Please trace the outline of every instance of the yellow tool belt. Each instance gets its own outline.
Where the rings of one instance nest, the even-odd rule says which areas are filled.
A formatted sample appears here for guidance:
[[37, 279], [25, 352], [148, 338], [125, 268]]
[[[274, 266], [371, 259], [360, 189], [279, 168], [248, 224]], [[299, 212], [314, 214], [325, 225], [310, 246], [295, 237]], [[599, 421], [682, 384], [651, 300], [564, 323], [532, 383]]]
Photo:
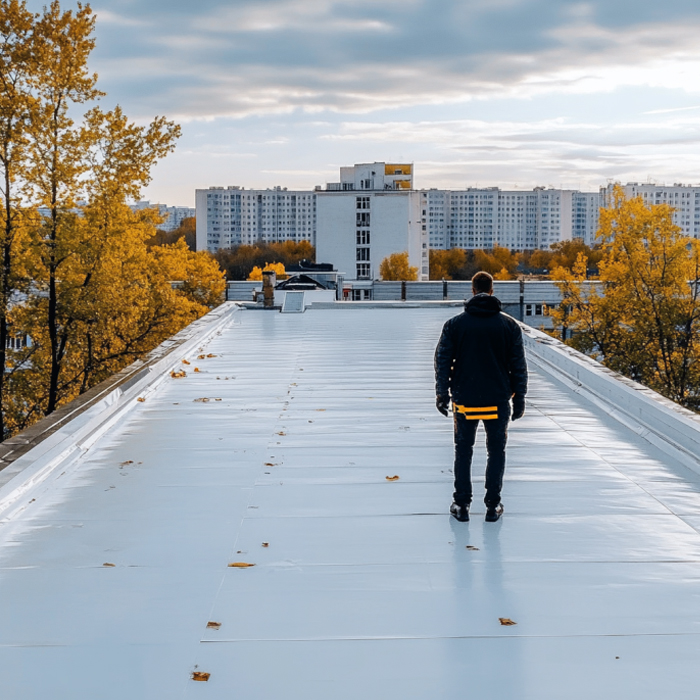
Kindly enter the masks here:
[[453, 410], [455, 414], [459, 413], [464, 415], [465, 419], [470, 420], [489, 420], [498, 419], [498, 406], [478, 407], [470, 407], [459, 405], [453, 402]]

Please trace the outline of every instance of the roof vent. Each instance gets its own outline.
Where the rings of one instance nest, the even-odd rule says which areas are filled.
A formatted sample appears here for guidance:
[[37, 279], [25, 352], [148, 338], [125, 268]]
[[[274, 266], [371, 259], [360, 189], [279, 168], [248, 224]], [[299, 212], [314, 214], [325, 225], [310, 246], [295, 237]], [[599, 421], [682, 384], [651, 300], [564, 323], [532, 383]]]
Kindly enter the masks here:
[[281, 311], [283, 313], [302, 313], [305, 311], [304, 300], [304, 291], [287, 291], [285, 296]]

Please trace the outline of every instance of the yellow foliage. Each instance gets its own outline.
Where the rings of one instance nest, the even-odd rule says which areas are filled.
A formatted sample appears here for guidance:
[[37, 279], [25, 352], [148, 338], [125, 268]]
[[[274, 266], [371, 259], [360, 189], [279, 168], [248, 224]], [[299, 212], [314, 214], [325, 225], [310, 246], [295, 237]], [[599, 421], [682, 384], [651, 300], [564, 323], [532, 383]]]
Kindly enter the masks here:
[[251, 272], [248, 278], [249, 281], [262, 281], [262, 273], [265, 271], [274, 271], [278, 280], [286, 279], [287, 276], [285, 271], [285, 267], [283, 263], [266, 263], [263, 269], [256, 265]]
[[571, 344], [603, 360], [606, 365], [649, 386], [676, 401], [692, 407], [700, 407], [700, 299], [690, 281], [700, 278], [700, 241], [682, 236], [680, 228], [673, 223], [673, 209], [666, 204], [646, 206], [640, 197], [627, 200], [619, 186], [614, 192], [612, 206], [601, 210], [598, 237], [603, 249], [599, 268], [602, 290], [588, 289], [583, 283], [586, 277], [587, 257], [580, 252], [572, 269], [560, 267], [552, 271], [563, 294], [562, 307], [552, 313], [559, 328], [567, 328], [576, 331]]
[[400, 253], [393, 253], [383, 260], [380, 265], [379, 273], [382, 280], [401, 281], [416, 281], [418, 277], [418, 268], [414, 266], [410, 266], [408, 252], [402, 252]]

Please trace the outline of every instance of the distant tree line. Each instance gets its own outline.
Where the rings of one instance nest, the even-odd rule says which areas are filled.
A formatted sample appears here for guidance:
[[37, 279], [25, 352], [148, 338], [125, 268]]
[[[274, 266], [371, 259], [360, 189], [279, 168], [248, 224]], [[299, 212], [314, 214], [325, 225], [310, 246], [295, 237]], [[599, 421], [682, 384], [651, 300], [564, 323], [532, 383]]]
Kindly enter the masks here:
[[23, 0], [0, 0], [0, 440], [9, 436], [51, 412], [136, 359], [220, 302], [224, 284], [221, 271], [208, 253], [192, 253], [184, 240], [158, 240], [157, 227], [161, 222], [156, 210], [131, 211], [126, 202], [139, 199], [154, 164], [171, 152], [180, 133], [179, 126], [160, 116], [143, 127], [131, 122], [118, 106], [107, 112], [94, 104], [104, 95], [97, 87], [97, 75], [89, 71], [88, 60], [94, 47], [95, 15], [89, 6], [78, 4], [75, 10], [64, 11], [56, 0], [38, 13], [29, 12]]
[[281, 263], [285, 268], [297, 264], [302, 260], [315, 261], [315, 247], [308, 241], [304, 240], [299, 242], [289, 241], [268, 243], [264, 242], [259, 242], [253, 245], [241, 245], [227, 249], [220, 249], [213, 255], [229, 280], [247, 280], [254, 268], [264, 269], [266, 265]]
[[595, 276], [598, 272], [598, 264], [603, 254], [600, 246], [591, 248], [578, 239], [556, 243], [548, 250], [533, 250], [518, 252], [499, 246], [486, 250], [478, 249], [472, 250], [456, 249], [442, 250], [436, 249], [430, 251], [430, 280], [470, 280], [477, 271], [487, 271], [498, 280], [513, 280], [523, 276], [549, 276], [552, 270], [556, 268], [571, 269], [575, 263], [579, 254], [584, 254], [588, 262], [588, 275]]

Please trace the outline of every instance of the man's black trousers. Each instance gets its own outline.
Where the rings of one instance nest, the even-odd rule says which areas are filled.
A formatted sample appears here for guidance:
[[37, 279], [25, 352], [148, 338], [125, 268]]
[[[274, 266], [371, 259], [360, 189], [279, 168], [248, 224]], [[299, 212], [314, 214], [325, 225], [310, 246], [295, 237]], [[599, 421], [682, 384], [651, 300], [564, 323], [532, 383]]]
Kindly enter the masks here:
[[469, 505], [472, 500], [471, 464], [478, 425], [482, 421], [486, 430], [487, 462], [485, 484], [486, 491], [484, 501], [487, 507], [493, 508], [500, 503], [503, 478], [505, 467], [505, 454], [507, 438], [507, 430], [511, 412], [510, 403], [498, 405], [498, 418], [483, 420], [469, 419], [462, 413], [454, 411], [455, 449], [454, 474], [455, 482], [454, 502], [461, 506]]

